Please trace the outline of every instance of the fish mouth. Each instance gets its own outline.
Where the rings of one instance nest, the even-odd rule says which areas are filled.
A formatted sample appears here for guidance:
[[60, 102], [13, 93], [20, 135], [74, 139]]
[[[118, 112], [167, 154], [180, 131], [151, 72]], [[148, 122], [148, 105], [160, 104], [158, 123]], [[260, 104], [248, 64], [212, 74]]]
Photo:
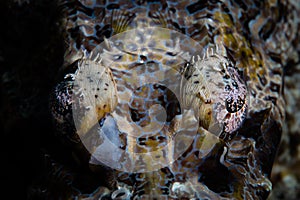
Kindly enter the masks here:
[[190, 180], [185, 182], [174, 182], [172, 185], [169, 195], [163, 194], [155, 194], [155, 190], [151, 194], [135, 195], [134, 196], [134, 191], [130, 190], [128, 186], [119, 187], [119, 188], [111, 193], [111, 199], [119, 199], [128, 200], [132, 199], [139, 200], [153, 200], [157, 199], [170, 200], [187, 199], [191, 200], [196, 199], [219, 199], [220, 196], [216, 193], [212, 191], [203, 184], [198, 182], [193, 184]]

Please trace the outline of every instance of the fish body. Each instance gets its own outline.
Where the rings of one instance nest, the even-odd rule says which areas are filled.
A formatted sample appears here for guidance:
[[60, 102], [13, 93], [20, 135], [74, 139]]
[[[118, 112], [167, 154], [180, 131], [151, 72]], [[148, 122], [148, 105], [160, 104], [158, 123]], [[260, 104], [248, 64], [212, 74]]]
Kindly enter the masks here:
[[[72, 81], [82, 79], [85, 86], [91, 78], [84, 70], [89, 70], [91, 76], [106, 71], [109, 75], [99, 76], [99, 93], [93, 83], [89, 83], [92, 89], [82, 93], [85, 99], [93, 98], [91, 105], [101, 109], [95, 119], [103, 122], [101, 136], [94, 147], [87, 147], [91, 155], [90, 163], [94, 172], [104, 171], [112, 178], [107, 182], [113, 182], [110, 197], [125, 199], [203, 199], [264, 199], [273, 188], [269, 178], [281, 135], [285, 116], [285, 102], [283, 94], [283, 81], [284, 73], [291, 63], [299, 62], [298, 30], [297, 7], [293, 1], [248, 1], [244, 2], [238, 1], [123, 1], [119, 3], [112, 1], [73, 0], [60, 2], [65, 14], [65, 27], [67, 48], [63, 70], [75, 65], [77, 68]], [[89, 132], [99, 133], [99, 129], [93, 129], [92, 125], [97, 123], [89, 118], [79, 117], [81, 143], [86, 145], [85, 141], [92, 142], [95, 138], [90, 136]], [[102, 136], [114, 138], [113, 143], [121, 150], [109, 149], [108, 153], [113, 159], [108, 162], [113, 169], [107, 170], [103, 166], [103, 149], [96, 147], [109, 144]], [[54, 119], [60, 123], [64, 120], [64, 115], [59, 113], [58, 108], [66, 102], [58, 99], [63, 93], [56, 92], [54, 98]], [[162, 108], [166, 110], [165, 122], [153, 117], [148, 112], [155, 103], [162, 107], [152, 107], [153, 113], [163, 117]], [[104, 92], [108, 88], [109, 98], [97, 100]], [[153, 152], [158, 152], [154, 157], [146, 157]], [[183, 142], [186, 149], [182, 150], [179, 142]], [[82, 65], [93, 61], [91, 67]], [[92, 198], [100, 198], [96, 191]], [[72, 132], [68, 133], [74, 137], [78, 133]], [[161, 129], [153, 133], [153, 127]], [[68, 76], [63, 82], [70, 81]], [[80, 142], [76, 140], [74, 147]], [[72, 93], [68, 98], [73, 99]]]

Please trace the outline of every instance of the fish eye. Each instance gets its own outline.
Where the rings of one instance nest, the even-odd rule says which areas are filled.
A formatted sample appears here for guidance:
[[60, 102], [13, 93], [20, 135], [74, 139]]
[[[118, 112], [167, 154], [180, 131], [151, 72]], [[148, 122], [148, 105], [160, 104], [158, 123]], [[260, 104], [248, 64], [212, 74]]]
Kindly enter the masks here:
[[182, 92], [181, 96], [182, 100], [183, 108], [188, 109], [193, 109], [197, 119], [199, 120], [199, 125], [219, 137], [223, 131], [227, 134], [231, 134], [237, 130], [242, 124], [246, 117], [248, 100], [247, 89], [245, 83], [239, 76], [238, 71], [234, 67], [228, 58], [215, 54], [211, 55], [207, 54], [202, 59], [199, 55], [197, 58], [193, 57], [191, 63], [187, 67], [183, 75], [186, 79], [181, 87]]

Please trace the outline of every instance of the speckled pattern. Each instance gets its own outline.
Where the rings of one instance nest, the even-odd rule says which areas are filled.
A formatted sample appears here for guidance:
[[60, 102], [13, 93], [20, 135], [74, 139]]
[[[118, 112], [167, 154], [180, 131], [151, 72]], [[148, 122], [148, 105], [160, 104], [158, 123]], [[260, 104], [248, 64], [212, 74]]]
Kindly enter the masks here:
[[[106, 167], [87, 163], [90, 156], [80, 141], [72, 124], [69, 105], [64, 106], [55, 103], [55, 99], [64, 95], [72, 81], [72, 77], [67, 77], [58, 84], [51, 98], [51, 109], [57, 111], [54, 122], [57, 127], [56, 136], [72, 153], [72, 158], [81, 171], [69, 165], [60, 164], [50, 157], [46, 157], [49, 175], [43, 182], [45, 189], [40, 189], [38, 183], [30, 193], [33, 197], [56, 198], [70, 199], [74, 198], [85, 199], [114, 199], [126, 197], [145, 199], [184, 199], [201, 198], [218, 199], [222, 198], [235, 199], [266, 199], [273, 187], [270, 199], [299, 199], [299, 184], [300, 176], [298, 172], [299, 164], [299, 111], [299, 50], [299, 3], [292, 1], [209, 1], [205, 2], [177, 1], [124, 1], [120, 3], [112, 1], [87, 1], [74, 0], [59, 2], [59, 7], [64, 16], [62, 24], [66, 48], [64, 60], [61, 70], [63, 76], [76, 71], [85, 49], [88, 54], [105, 39], [127, 30], [149, 26], [161, 27], [180, 32], [198, 42], [203, 48], [202, 53], [219, 45], [223, 47], [222, 51], [233, 66], [228, 73], [239, 81], [238, 85], [246, 85], [247, 101], [238, 101], [242, 105], [247, 105], [246, 114], [238, 125], [233, 125], [232, 133], [222, 134], [218, 137], [211, 133], [205, 121], [201, 124], [192, 147], [171, 165], [154, 172], [129, 174], [116, 171]], [[279, 153], [271, 174], [272, 167], [278, 147]], [[60, 192], [55, 185], [65, 188]], [[68, 104], [68, 96], [62, 101]], [[61, 118], [61, 123], [57, 123], [57, 118]], [[240, 94], [244, 93], [240, 91], [232, 91]], [[193, 69], [190, 75], [195, 75]], [[88, 183], [82, 184], [82, 179]], [[8, 80], [3, 76], [2, 81]], [[279, 149], [280, 138], [282, 143]], [[205, 109], [199, 111], [206, 113]], [[160, 92], [165, 93], [164, 89]]]

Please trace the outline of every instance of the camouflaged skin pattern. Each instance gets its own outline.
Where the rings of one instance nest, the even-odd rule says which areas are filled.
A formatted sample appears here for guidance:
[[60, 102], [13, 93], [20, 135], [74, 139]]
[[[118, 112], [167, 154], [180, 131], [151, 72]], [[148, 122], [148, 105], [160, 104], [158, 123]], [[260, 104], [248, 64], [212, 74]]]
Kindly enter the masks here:
[[[211, 199], [225, 198], [246, 199], [261, 199], [266, 198], [272, 187], [269, 180], [274, 159], [281, 135], [282, 128], [285, 134], [296, 135], [297, 117], [292, 117], [292, 107], [297, 108], [297, 104], [292, 97], [297, 96], [297, 87], [291, 83], [300, 78], [291, 72], [299, 70], [299, 20], [297, 14], [300, 10], [297, 2], [289, 1], [208, 1], [204, 2], [176, 1], [149, 2], [143, 1], [123, 1], [119, 3], [112, 1], [83, 1], [75, 0], [62, 2], [61, 5], [65, 13], [66, 43], [68, 47], [65, 58], [64, 69], [81, 58], [83, 49], [90, 52], [107, 37], [141, 26], [144, 19], [149, 21], [148, 25], [162, 27], [175, 30], [187, 35], [195, 40], [204, 47], [220, 43], [224, 44], [228, 56], [238, 70], [249, 90], [248, 114], [244, 123], [237, 131], [235, 135], [218, 139], [209, 156], [200, 163], [189, 155], [185, 155], [187, 160], [192, 161], [195, 171], [191, 173], [201, 173], [206, 175], [186, 183], [183, 177], [181, 183], [175, 182], [185, 191], [198, 191], [198, 197], [207, 197]], [[170, 169], [165, 168], [149, 176], [156, 180], [163, 180], [159, 186], [161, 195], [175, 193], [176, 198], [194, 198], [194, 196], [186, 196], [170, 187], [177, 177]], [[114, 178], [108, 179], [110, 191], [105, 187], [99, 187], [97, 191], [90, 195], [83, 194], [72, 184], [72, 180], [66, 179], [66, 187], [70, 192], [68, 198], [75, 197], [83, 198], [88, 196], [101, 199], [104, 195], [116, 190]], [[134, 197], [140, 196], [144, 193], [143, 182], [150, 174], [137, 174], [129, 181], [125, 182], [134, 189]], [[230, 179], [214, 180], [212, 173], [220, 176], [227, 175]], [[284, 125], [285, 111], [291, 119], [292, 123]], [[77, 138], [76, 142], [71, 141], [71, 145], [78, 151], [80, 144]], [[292, 153], [286, 160], [280, 159], [279, 163], [289, 162], [293, 154], [298, 153]], [[283, 145], [290, 142], [287, 135], [283, 135]], [[119, 25], [120, 21], [124, 22], [122, 26]], [[128, 189], [123, 191], [132, 191], [132, 188]], [[72, 134], [70, 138], [77, 137]], [[294, 161], [295, 165], [300, 161]], [[198, 181], [204, 184], [197, 184]]]

